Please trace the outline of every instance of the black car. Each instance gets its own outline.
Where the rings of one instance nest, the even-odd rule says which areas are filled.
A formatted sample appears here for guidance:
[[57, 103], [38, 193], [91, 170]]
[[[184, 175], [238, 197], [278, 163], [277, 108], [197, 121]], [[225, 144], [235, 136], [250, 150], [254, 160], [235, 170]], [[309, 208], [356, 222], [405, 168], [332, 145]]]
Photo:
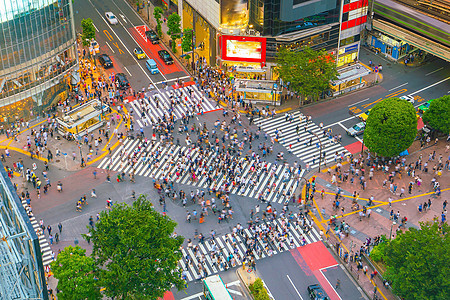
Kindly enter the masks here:
[[161, 50], [159, 51], [158, 52], [158, 53], [160, 57], [165, 63], [166, 64], [168, 65], [173, 64], [173, 59], [170, 55], [167, 50]]
[[113, 63], [109, 56], [106, 54], [101, 54], [98, 58], [98, 59], [100, 63], [105, 69], [108, 68], [113, 67]]
[[119, 89], [126, 89], [130, 87], [130, 85], [125, 74], [121, 73], [119, 73], [115, 75], [115, 79], [116, 87]]
[[159, 42], [159, 38], [157, 34], [152, 30], [149, 30], [145, 32], [146, 35], [149, 41], [150, 40], [152, 43], [153, 44], [158, 44]]
[[310, 297], [313, 300], [331, 300], [323, 290], [321, 286], [317, 284], [312, 284], [314, 285], [309, 285], [307, 289]]

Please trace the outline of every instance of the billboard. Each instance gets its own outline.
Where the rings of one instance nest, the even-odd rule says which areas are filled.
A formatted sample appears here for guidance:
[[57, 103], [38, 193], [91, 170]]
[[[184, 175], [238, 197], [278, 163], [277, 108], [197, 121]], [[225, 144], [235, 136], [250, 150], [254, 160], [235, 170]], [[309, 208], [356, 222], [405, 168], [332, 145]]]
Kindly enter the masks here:
[[220, 0], [220, 8], [221, 12], [220, 17], [220, 26], [231, 29], [237, 29], [242, 28], [248, 25], [248, 0]]
[[266, 59], [266, 39], [261, 37], [239, 36], [235, 36], [223, 35], [221, 39], [222, 60], [234, 61], [255, 62], [264, 63]]

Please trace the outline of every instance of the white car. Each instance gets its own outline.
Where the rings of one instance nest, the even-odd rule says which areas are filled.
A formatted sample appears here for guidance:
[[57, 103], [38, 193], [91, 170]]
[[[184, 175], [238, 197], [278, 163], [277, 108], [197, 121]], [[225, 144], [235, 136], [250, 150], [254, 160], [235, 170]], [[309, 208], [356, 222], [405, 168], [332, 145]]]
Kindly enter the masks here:
[[408, 96], [403, 96], [399, 97], [399, 98], [407, 101], [414, 105], [415, 100], [413, 96], [407, 95]]
[[105, 15], [106, 18], [111, 25], [115, 25], [118, 24], [118, 21], [115, 15], [111, 12], [106, 12]]

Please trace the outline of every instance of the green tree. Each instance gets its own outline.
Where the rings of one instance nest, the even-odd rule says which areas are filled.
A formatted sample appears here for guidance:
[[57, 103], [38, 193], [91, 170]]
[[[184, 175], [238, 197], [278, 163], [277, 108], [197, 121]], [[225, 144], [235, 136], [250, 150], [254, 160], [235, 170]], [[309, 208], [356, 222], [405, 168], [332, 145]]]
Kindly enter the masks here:
[[448, 233], [450, 228], [447, 223], [440, 224], [436, 223], [421, 223], [420, 229], [411, 228], [403, 233], [399, 233], [397, 237], [386, 245], [384, 256], [384, 260], [387, 270], [383, 276], [392, 282], [393, 291], [399, 296], [407, 300], [427, 300], [450, 299], [450, 278], [447, 273], [450, 268], [450, 242]]
[[61, 291], [57, 294], [58, 299], [67, 300], [93, 299], [93, 300], [102, 298], [98, 285], [98, 281], [94, 275], [95, 266], [94, 261], [92, 258], [85, 255], [86, 250], [76, 246], [77, 247], [68, 246], [58, 254], [57, 259], [51, 263], [51, 268], [54, 275], [58, 282], [57, 288]]
[[158, 6], [155, 6], [154, 8], [153, 15], [157, 23], [157, 33], [161, 38], [162, 34], [162, 30], [161, 26], [162, 22], [162, 16], [164, 12], [162, 8]]
[[172, 43], [172, 52], [176, 54], [176, 42], [177, 38], [179, 38], [181, 31], [181, 17], [177, 14], [175, 12], [168, 16], [167, 23], [168, 29], [167, 34], [171, 37]]
[[325, 50], [316, 51], [306, 46], [302, 51], [292, 51], [286, 48], [282, 48], [277, 55], [277, 71], [284, 82], [289, 84], [290, 89], [304, 97], [310, 97], [313, 99], [319, 99], [320, 94], [329, 88], [331, 80], [335, 80], [338, 74], [335, 63], [330, 57]]
[[435, 129], [443, 133], [448, 134], [450, 133], [450, 95], [445, 95], [445, 96], [435, 99], [432, 101], [428, 110], [424, 112], [423, 116], [423, 120], [430, 126]]
[[87, 19], [83, 19], [81, 22], [82, 32], [82, 37], [81, 35], [83, 46], [89, 46], [92, 39], [95, 39], [95, 28], [92, 19], [88, 18]]
[[[183, 34], [182, 38], [181, 47], [184, 52], [188, 52], [192, 51], [192, 46], [193, 46], [192, 42], [193, 38], [193, 29], [191, 28], [187, 28], [183, 30]], [[187, 60], [189, 60], [191, 56], [188, 54], [187, 54], [183, 57]]]
[[90, 236], [86, 236], [93, 244], [93, 256], [99, 271], [99, 278], [107, 296], [122, 299], [145, 297], [156, 299], [163, 296], [165, 291], [169, 290], [174, 285], [180, 290], [184, 284], [177, 266], [181, 255], [179, 249], [183, 241], [182, 237], [172, 237], [176, 223], [167, 217], [163, 216], [154, 209], [151, 202], [144, 195], [140, 195], [136, 201], [130, 206], [124, 203], [117, 204], [108, 212], [102, 212], [99, 220], [94, 228], [89, 228]]
[[371, 110], [366, 122], [366, 128], [364, 134], [364, 145], [371, 151], [385, 157], [390, 157], [398, 155], [412, 145], [417, 133], [417, 119], [415, 110], [412, 104], [404, 100], [397, 98], [388, 98], [376, 104]]

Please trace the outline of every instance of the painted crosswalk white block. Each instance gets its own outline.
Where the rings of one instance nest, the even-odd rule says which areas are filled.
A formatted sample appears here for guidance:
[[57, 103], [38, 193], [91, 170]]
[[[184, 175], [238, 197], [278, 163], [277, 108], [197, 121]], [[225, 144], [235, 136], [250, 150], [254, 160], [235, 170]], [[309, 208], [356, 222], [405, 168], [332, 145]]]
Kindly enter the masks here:
[[[145, 143], [137, 140], [125, 140], [111, 156], [103, 159], [97, 167], [129, 175], [133, 171], [135, 175], [149, 177], [157, 179], [167, 178], [177, 183], [186, 184], [206, 190], [211, 190], [226, 186], [228, 191], [234, 194], [279, 203], [287, 202], [295, 193], [305, 170], [292, 167], [286, 164], [281, 164], [266, 162], [257, 163], [256, 160], [240, 158], [239, 163], [233, 167], [236, 178], [230, 181], [228, 173], [230, 166], [225, 166], [219, 158], [219, 153], [212, 151], [200, 153], [199, 148], [171, 145], [167, 146], [159, 142], [145, 144]], [[198, 164], [188, 173], [189, 166], [194, 160], [203, 161], [200, 168]]]
[[162, 90], [159, 92], [148, 92], [145, 98], [139, 99], [129, 102], [132, 111], [136, 122], [139, 127], [144, 127], [149, 126], [165, 116], [168, 117], [172, 112], [176, 119], [179, 119], [186, 115], [188, 112], [197, 114], [203, 112], [205, 113], [217, 109], [213, 103], [209, 101], [195, 85], [185, 87], [170, 91]]
[[292, 113], [293, 117], [286, 120], [285, 116], [281, 116], [273, 118], [256, 118], [254, 122], [265, 132], [273, 138], [278, 137], [278, 142], [288, 149], [287, 150], [295, 155], [312, 169], [319, 166], [320, 149], [322, 146], [322, 164], [334, 162], [343, 156], [347, 156], [351, 153], [343, 147], [339, 142], [333, 140], [331, 136], [324, 135], [323, 131], [312, 121], [306, 121], [306, 117], [299, 111]]
[[[228, 233], [206, 240], [202, 243], [193, 244], [192, 247], [185, 247], [181, 250], [182, 258], [179, 263], [180, 270], [183, 270], [187, 281], [197, 280], [234, 267], [241, 266], [246, 258], [246, 256], [252, 255], [257, 260], [272, 256], [289, 250], [322, 240], [320, 234], [311, 226], [311, 221], [306, 220], [306, 223], [300, 224], [305, 220], [296, 214], [291, 214], [287, 217], [283, 217], [258, 225], [258, 228], [246, 228], [241, 231]], [[265, 232], [272, 232], [266, 235]], [[309, 230], [306, 232], [302, 229]]]
[[[36, 220], [33, 214], [31, 212], [30, 217], [30, 221], [34, 230], [36, 231], [39, 241], [40, 248], [42, 255], [43, 265], [44, 267], [50, 264], [53, 260], [52, 255], [52, 251], [46, 238], [44, 234], [40, 229], [39, 223]], [[22, 204], [25, 209], [26, 211], [27, 209], [27, 205], [26, 200], [22, 200]]]

